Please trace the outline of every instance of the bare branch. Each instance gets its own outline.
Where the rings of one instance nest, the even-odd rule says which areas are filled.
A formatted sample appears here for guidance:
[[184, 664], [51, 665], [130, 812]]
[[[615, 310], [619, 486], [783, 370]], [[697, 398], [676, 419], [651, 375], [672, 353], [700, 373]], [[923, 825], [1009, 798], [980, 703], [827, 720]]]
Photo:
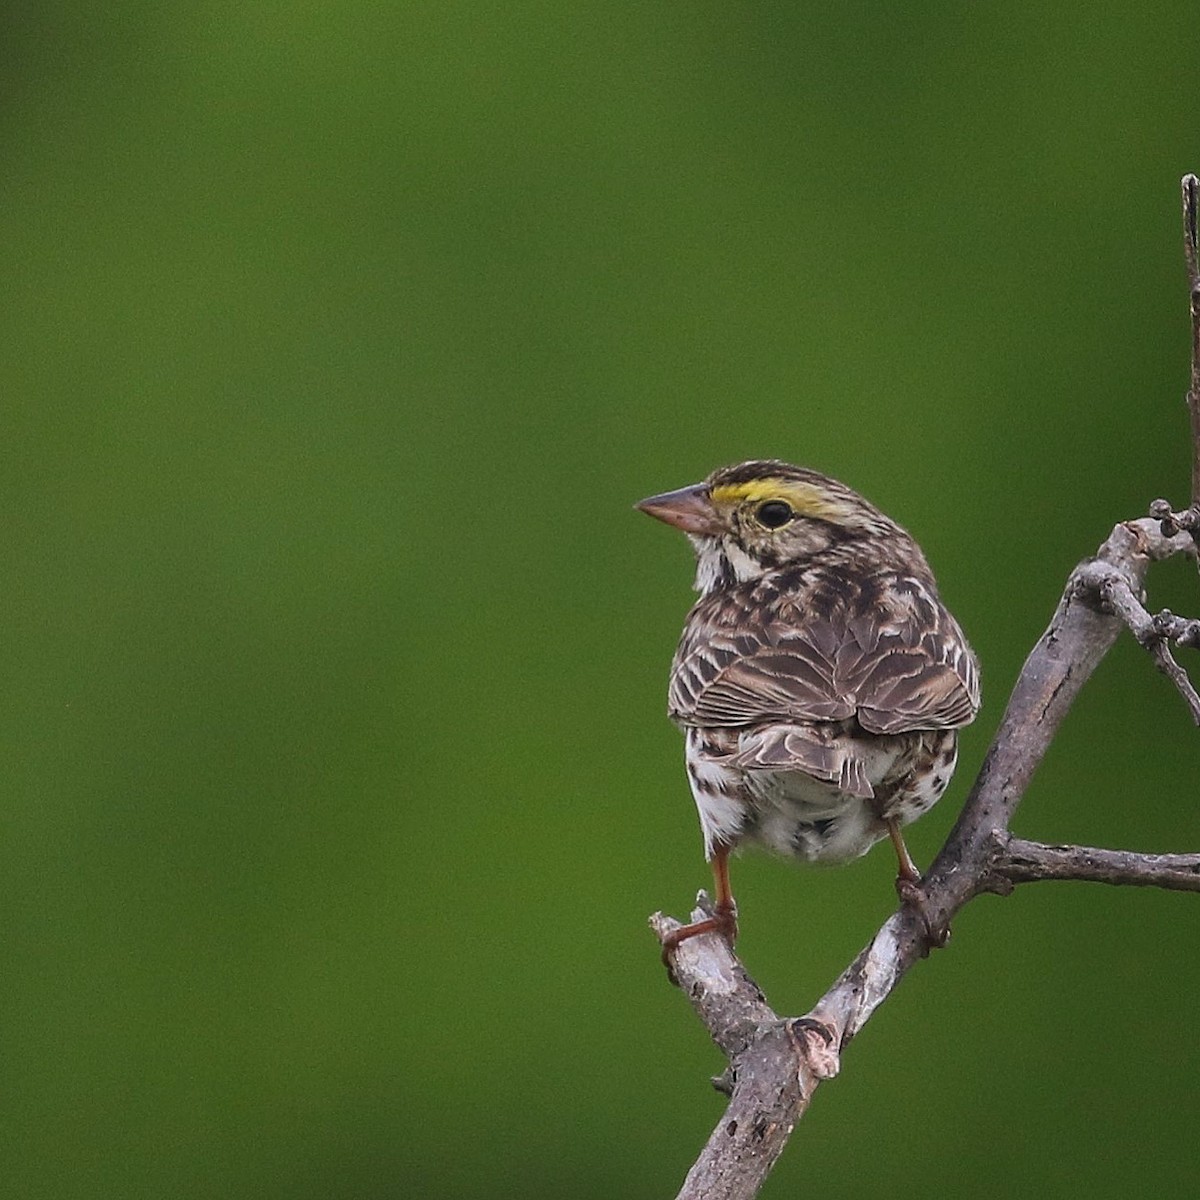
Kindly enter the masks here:
[[[673, 964], [677, 981], [691, 1002], [699, 1018], [709, 1030], [719, 1048], [731, 1059], [744, 1051], [763, 1027], [779, 1021], [760, 990], [731, 951], [727, 942], [718, 935], [693, 937], [681, 942], [674, 953]], [[649, 923], [661, 940], [681, 924], [672, 918], [656, 912]], [[711, 904], [706, 894], [701, 891], [693, 919], [700, 920], [711, 915]]]
[[1151, 886], [1171, 890], [1200, 892], [1200, 854], [1151, 854], [1069, 845], [1049, 845], [1005, 835], [998, 835], [994, 870], [1014, 884], [1047, 881], [1084, 881], [1131, 886]]
[[[724, 1115], [685, 1180], [678, 1200], [747, 1200], [757, 1194], [812, 1095], [818, 1079], [796, 1045], [788, 1023], [775, 1014], [722, 937], [714, 934], [690, 938], [679, 945], [673, 959], [676, 978], [704, 1025], [731, 1061], [731, 1072], [713, 1083], [732, 1096]], [[672, 919], [656, 913], [650, 922], [660, 939], [680, 925]], [[712, 915], [708, 899], [702, 892], [693, 921]]]
[[1152, 655], [1158, 668], [1170, 679], [1188, 706], [1193, 723], [1200, 726], [1200, 698], [1183, 668], [1179, 666], [1170, 651], [1170, 642], [1193, 645], [1198, 623], [1176, 617], [1165, 611], [1152, 618], [1124, 577], [1113, 575], [1104, 577], [1100, 585], [1100, 594], [1108, 605], [1121, 617], [1140, 645]]
[[956, 897], [969, 898], [969, 891], [959, 879], [964, 864], [978, 868], [986, 859], [991, 828], [1006, 828], [1034, 772], [1075, 697], [1120, 633], [1123, 624], [1105, 601], [1103, 588], [1118, 580], [1132, 594], [1139, 595], [1150, 564], [1191, 549], [1190, 537], [1180, 533], [1165, 538], [1157, 522], [1145, 518], [1117, 525], [1094, 558], [1084, 561], [1072, 572], [1051, 622], [1029, 655], [1018, 678], [999, 729], [956, 826], [930, 872], [931, 881], [943, 881]]
[[1200, 529], [1200, 250], [1198, 246], [1198, 204], [1200, 200], [1200, 182], [1194, 174], [1189, 173], [1182, 178], [1181, 183], [1185, 262], [1187, 271], [1192, 335], [1190, 380], [1187, 400], [1191, 424], [1192, 446], [1192, 464], [1190, 525], [1180, 527], [1189, 528], [1195, 535]]
[[1191, 501], [1189, 507], [1181, 511], [1174, 511], [1168, 501], [1160, 498], [1150, 504], [1149, 515], [1162, 523], [1162, 532], [1167, 538], [1180, 531], [1189, 531], [1200, 547], [1200, 244], [1198, 238], [1198, 210], [1200, 203], [1200, 182], [1194, 174], [1188, 173], [1181, 178], [1181, 190], [1185, 264], [1187, 272], [1191, 326], [1191, 365], [1186, 399], [1190, 420], [1192, 457], [1191, 476]]

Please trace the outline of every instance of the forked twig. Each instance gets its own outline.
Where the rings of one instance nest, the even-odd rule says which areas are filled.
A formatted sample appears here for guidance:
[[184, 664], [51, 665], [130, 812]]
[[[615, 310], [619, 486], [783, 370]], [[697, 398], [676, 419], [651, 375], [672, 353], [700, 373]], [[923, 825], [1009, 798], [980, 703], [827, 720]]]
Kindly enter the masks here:
[[1156, 665], [1172, 682], [1187, 705], [1194, 724], [1200, 726], [1200, 699], [1186, 672], [1173, 657], [1170, 647], [1172, 642], [1182, 645], [1194, 645], [1195, 632], [1200, 623], [1175, 616], [1165, 611], [1152, 617], [1123, 578], [1116, 577], [1105, 578], [1100, 590], [1101, 597], [1122, 619], [1140, 645], [1150, 653]]

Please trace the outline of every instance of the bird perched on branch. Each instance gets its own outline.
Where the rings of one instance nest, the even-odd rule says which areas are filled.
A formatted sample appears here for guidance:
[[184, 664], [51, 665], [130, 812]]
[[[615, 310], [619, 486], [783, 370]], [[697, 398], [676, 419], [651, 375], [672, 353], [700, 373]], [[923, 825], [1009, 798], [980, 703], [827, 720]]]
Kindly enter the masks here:
[[861, 856], [878, 841], [890, 836], [898, 859], [897, 888], [903, 898], [920, 900], [919, 875], [899, 831], [940, 799], [957, 763], [957, 729], [973, 721], [980, 703], [977, 663], [961, 629], [942, 603], [925, 556], [909, 534], [855, 491], [815, 471], [778, 461], [751, 461], [717, 470], [701, 483], [640, 501], [638, 509], [685, 532], [696, 550], [699, 599], [688, 615], [670, 674], [669, 715], [685, 733], [687, 770], [714, 875], [716, 895], [712, 917], [679, 928], [664, 942], [664, 959], [686, 938], [714, 930], [735, 941], [738, 921], [727, 868], [730, 852], [743, 843], [755, 843], [806, 862], [841, 862]]

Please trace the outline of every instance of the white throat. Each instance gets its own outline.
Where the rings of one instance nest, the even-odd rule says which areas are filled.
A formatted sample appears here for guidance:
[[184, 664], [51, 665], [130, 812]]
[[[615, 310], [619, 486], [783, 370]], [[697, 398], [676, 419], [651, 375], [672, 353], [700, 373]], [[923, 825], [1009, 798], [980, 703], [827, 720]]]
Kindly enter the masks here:
[[728, 585], [731, 575], [734, 582], [741, 583], [756, 579], [766, 573], [766, 568], [731, 538], [718, 538], [689, 535], [697, 556], [697, 567], [695, 589], [703, 595], [707, 595], [723, 583]]

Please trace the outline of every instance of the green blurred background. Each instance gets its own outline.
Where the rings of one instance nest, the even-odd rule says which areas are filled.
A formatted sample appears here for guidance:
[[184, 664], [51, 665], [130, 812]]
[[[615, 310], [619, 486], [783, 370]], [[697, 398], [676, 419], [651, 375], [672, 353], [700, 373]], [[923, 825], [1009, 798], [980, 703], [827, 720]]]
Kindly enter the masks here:
[[[662, 970], [644, 918], [657, 907], [681, 914], [707, 878], [677, 735], [664, 718], [666, 669], [691, 592], [685, 541], [631, 510], [633, 501], [749, 455], [785, 456], [854, 484], [918, 534], [985, 666], [985, 712], [965, 737], [958, 782], [910, 840], [927, 863], [950, 827], [1016, 674], [1074, 563], [1157, 494], [1186, 501], [1186, 314], [1177, 179], [1199, 165], [1194, 5], [739, 4], [171, 3], [9, 5], [0, 46], [6, 352], [2, 357], [3, 739], [3, 1194], [18, 1197], [669, 1197], [722, 1109], [706, 1080], [722, 1063]], [[763, 1195], [1123, 1196], [1190, 1192], [1197, 1167], [1197, 909], [1194, 897], [1056, 884], [970, 905], [948, 950], [918, 968], [862, 1035], [796, 1135]], [[1169, 851], [1200, 846], [1196, 735], [1170, 688], [1127, 640], [1100, 669], [1039, 774], [1015, 825], [1024, 835]], [[745, 959], [780, 1009], [808, 1008], [892, 908], [891, 859], [881, 850], [847, 869], [807, 872], [754, 856], [736, 863]], [[1195, 574], [1176, 562], [1152, 576], [1152, 604], [1197, 612]]]

